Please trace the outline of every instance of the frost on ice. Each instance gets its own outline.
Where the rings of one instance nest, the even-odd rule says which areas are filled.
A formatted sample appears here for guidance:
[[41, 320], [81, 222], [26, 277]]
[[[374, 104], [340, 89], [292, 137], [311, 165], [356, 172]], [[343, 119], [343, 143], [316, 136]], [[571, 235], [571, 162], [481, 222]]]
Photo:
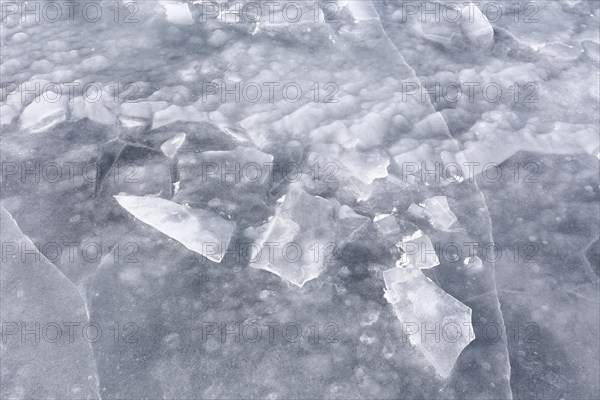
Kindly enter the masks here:
[[179, 242], [189, 249], [202, 255], [212, 261], [219, 262], [223, 259], [226, 250], [235, 229], [235, 223], [224, 219], [217, 215], [201, 209], [191, 209], [171, 201], [159, 198], [118, 195], [114, 196], [118, 203], [135, 217]]
[[263, 233], [253, 248], [253, 253], [249, 263], [252, 267], [269, 271], [275, 274], [299, 287], [303, 286], [306, 282], [319, 276], [326, 267], [326, 262], [331, 260], [335, 235], [333, 215], [334, 211], [332, 206], [326, 199], [316, 196], [312, 196], [294, 184], [287, 193], [283, 201], [276, 211], [275, 216], [263, 228]]
[[[417, 268], [411, 266], [404, 268], [392, 268], [383, 272], [385, 284], [385, 298], [393, 306], [394, 312], [402, 323], [403, 329], [412, 344], [419, 349], [441, 377], [445, 378], [449, 376], [458, 357], [462, 351], [474, 338], [474, 334], [471, 322], [471, 309], [441, 289]], [[440, 331], [439, 340], [431, 334], [426, 334], [425, 329], [431, 330], [433, 326]]]

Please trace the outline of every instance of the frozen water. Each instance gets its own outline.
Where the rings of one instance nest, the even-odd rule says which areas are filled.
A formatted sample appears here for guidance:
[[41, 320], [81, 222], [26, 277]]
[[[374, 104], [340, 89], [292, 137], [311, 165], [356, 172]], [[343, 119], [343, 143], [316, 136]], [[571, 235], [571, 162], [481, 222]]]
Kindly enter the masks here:
[[[3, 254], [12, 254], [2, 263], [2, 316], [16, 321], [21, 313], [46, 323], [45, 316], [103, 324], [103, 338], [87, 347], [28, 343], [2, 344], [2, 397], [11, 398], [378, 398], [509, 399], [598, 398], [598, 225], [599, 22], [597, 1], [565, 0], [504, 3], [499, 16], [493, 3], [368, 1], [264, 2], [159, 1], [149, 2], [95, 2], [69, 19], [66, 3], [29, 1], [21, 9], [38, 7], [43, 15], [19, 15], [20, 2], [3, 2], [0, 41], [2, 46], [0, 104], [1, 203], [18, 223], [19, 234], [11, 234], [2, 212]], [[437, 368], [407, 337], [419, 338], [414, 325], [401, 326], [383, 297], [382, 270], [393, 264], [405, 267], [443, 307], [457, 307], [456, 299], [470, 308], [477, 337], [455, 358], [455, 347]], [[11, 242], [25, 242], [28, 258], [45, 252], [48, 242], [64, 246], [62, 257], [32, 269], [14, 257]], [[117, 321], [139, 327], [135, 342], [114, 341], [111, 329]], [[129, 213], [143, 215], [151, 224], [131, 217], [113, 196], [138, 204]], [[261, 260], [238, 257], [249, 239]], [[81, 86], [91, 83], [102, 98], [92, 102]], [[262, 328], [262, 341], [246, 340], [255, 323]], [[490, 260], [490, 246], [502, 244], [501, 260]], [[89, 259], [89, 243], [102, 247], [102, 257]], [[204, 240], [230, 243], [196, 252]], [[287, 340], [299, 325], [303, 331], [299, 341]], [[271, 340], [268, 327], [287, 327]], [[526, 340], [521, 340], [522, 326], [536, 331]], [[227, 331], [205, 337], [206, 328], [223, 328]], [[57, 6], [64, 12], [57, 21], [48, 21]], [[413, 298], [416, 310], [434, 303]], [[96, 7], [102, 8], [102, 19], [91, 23]], [[230, 329], [232, 320], [242, 323], [242, 331]], [[284, 176], [290, 165], [300, 176]], [[461, 171], [442, 169], [457, 163]]]
[[448, 232], [457, 221], [456, 215], [452, 211], [445, 196], [435, 196], [424, 200], [419, 206], [412, 203], [407, 212], [418, 218], [426, 217], [434, 228], [439, 230]]
[[223, 258], [235, 229], [235, 223], [205, 210], [189, 208], [170, 201], [158, 198], [116, 195], [115, 198], [121, 206], [141, 221], [149, 225], [181, 243], [189, 249], [215, 262], [220, 262]]
[[385, 297], [392, 306], [397, 317], [401, 321], [404, 333], [413, 345], [421, 351], [430, 362], [438, 374], [445, 378], [450, 375], [458, 357], [466, 346], [475, 339], [471, 319], [472, 312], [470, 308], [446, 293], [414, 266], [399, 268], [392, 268], [383, 272], [385, 283]]
[[161, 145], [160, 149], [166, 156], [170, 158], [174, 158], [177, 152], [184, 142], [186, 137], [185, 133], [181, 132], [181, 133], [176, 134], [173, 138], [168, 140]]
[[333, 208], [326, 199], [311, 195], [294, 185], [286, 194], [284, 201], [278, 206], [273, 218], [264, 228], [264, 232], [256, 241], [250, 261], [250, 266], [268, 271], [301, 288], [305, 283], [318, 277], [333, 259], [332, 253], [335, 249], [335, 235], [333, 213]]
[[436, 249], [428, 236], [420, 230], [406, 234], [397, 245], [404, 253], [402, 258], [404, 263], [408, 263], [409, 262], [416, 267], [422, 269], [427, 269], [432, 268], [440, 264], [438, 257], [436, 253]]
[[175, 24], [182, 25], [190, 25], [194, 23], [194, 20], [187, 3], [179, 1], [161, 0], [159, 3], [165, 10], [168, 21]]
[[491, 48], [494, 38], [494, 31], [486, 16], [481, 11], [478, 6], [473, 3], [469, 3], [461, 9], [460, 27], [463, 34], [472, 44], [480, 49], [485, 50]]
[[55, 92], [49, 91], [38, 97], [24, 109], [21, 118], [21, 127], [25, 130], [30, 130], [35, 133], [44, 131], [66, 120], [68, 111], [67, 100], [65, 97], [58, 94]]
[[337, 6], [341, 8], [347, 7], [353, 18], [357, 22], [369, 20], [379, 20], [379, 16], [370, 0], [360, 1], [344, 0], [339, 0]]

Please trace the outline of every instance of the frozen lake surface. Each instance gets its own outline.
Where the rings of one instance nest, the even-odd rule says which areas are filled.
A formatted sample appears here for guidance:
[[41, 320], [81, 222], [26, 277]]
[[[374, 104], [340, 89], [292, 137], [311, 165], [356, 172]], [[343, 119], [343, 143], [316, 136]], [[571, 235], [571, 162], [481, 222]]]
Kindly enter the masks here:
[[0, 397], [10, 399], [586, 399], [600, 398], [600, 175], [600, 3], [591, 0], [521, 1], [282, 0], [276, 1], [2, 1], [0, 11], [1, 257], [0, 280]]

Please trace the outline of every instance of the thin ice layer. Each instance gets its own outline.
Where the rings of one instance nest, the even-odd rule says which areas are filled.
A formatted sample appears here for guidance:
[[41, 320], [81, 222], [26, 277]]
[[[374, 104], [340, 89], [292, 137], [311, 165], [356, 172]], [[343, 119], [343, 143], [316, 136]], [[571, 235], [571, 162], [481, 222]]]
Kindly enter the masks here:
[[418, 269], [413, 266], [403, 268], [392, 268], [383, 272], [386, 287], [385, 297], [392, 305], [395, 313], [402, 324], [403, 331], [413, 345], [417, 347], [431, 363], [439, 375], [445, 379], [449, 376], [457, 359], [462, 351], [474, 338], [474, 334], [471, 322], [471, 309], [441, 289]]
[[171, 201], [153, 197], [144, 197], [116, 195], [115, 198], [119, 204], [134, 216], [147, 224], [178, 241], [191, 250], [202, 255], [212, 261], [221, 263], [235, 228], [235, 223], [224, 219], [217, 215], [200, 209], [191, 209]]
[[89, 338], [83, 329], [89, 322], [86, 304], [77, 289], [36, 247], [29, 237], [25, 236], [10, 213], [0, 204], [0, 212], [2, 245], [0, 291], [2, 295], [0, 310], [2, 317], [2, 343], [0, 347], [0, 357], [2, 361], [0, 397], [4, 399], [29, 398], [91, 399], [101, 398], [98, 389], [98, 378]]

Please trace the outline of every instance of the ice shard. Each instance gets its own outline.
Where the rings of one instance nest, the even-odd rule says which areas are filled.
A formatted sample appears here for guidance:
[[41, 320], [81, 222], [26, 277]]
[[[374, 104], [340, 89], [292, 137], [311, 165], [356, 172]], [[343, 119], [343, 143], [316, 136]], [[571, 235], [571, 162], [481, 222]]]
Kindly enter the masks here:
[[463, 34], [471, 44], [481, 49], [488, 49], [493, 45], [494, 37], [494, 31], [486, 16], [482, 12], [475, 3], [468, 3], [461, 11], [461, 17], [459, 22], [461, 30]]
[[402, 268], [396, 267], [383, 272], [385, 284], [385, 298], [393, 307], [394, 312], [402, 324], [404, 338], [408, 337], [409, 342], [420, 350], [442, 378], [447, 378], [450, 374], [456, 361], [464, 348], [475, 338], [471, 320], [471, 309], [441, 289], [418, 269], [412, 266]]
[[426, 217], [434, 228], [438, 230], [448, 232], [457, 221], [457, 217], [451, 209], [445, 196], [435, 196], [425, 200], [419, 205], [411, 204], [408, 210], [410, 214], [418, 218]]
[[403, 237], [402, 239], [397, 245], [404, 253], [402, 256], [402, 262], [405, 264], [411, 263], [416, 267], [422, 269], [428, 269], [439, 265], [439, 260], [437, 256], [435, 248], [429, 237], [420, 230], [416, 230], [416, 231]]
[[235, 223], [224, 219], [218, 215], [201, 209], [192, 209], [168, 200], [154, 197], [146, 197], [118, 195], [114, 196], [118, 203], [135, 217], [179, 242], [189, 249], [217, 263], [222, 260], [235, 229]]
[[0, 309], [2, 320], [0, 355], [2, 362], [2, 384], [0, 388], [0, 397], [4, 399], [15, 398], [100, 399], [97, 371], [89, 340], [81, 334], [81, 328], [89, 323], [87, 306], [74, 284], [38, 250], [29, 237], [25, 236], [10, 213], [0, 204], [2, 248], [0, 283], [2, 298]]
[[25, 130], [29, 130], [35, 133], [44, 131], [67, 119], [68, 106], [66, 98], [52, 91], [49, 91], [39, 96], [24, 109], [21, 118], [21, 128]]
[[186, 138], [186, 133], [180, 132], [173, 137], [162, 144], [160, 148], [164, 155], [170, 158], [174, 158], [177, 153], [179, 149], [183, 144]]
[[316, 196], [312, 196], [296, 185], [292, 185], [281, 204], [276, 211], [275, 215], [264, 227], [263, 233], [254, 245], [250, 265], [255, 268], [267, 270], [279, 276], [286, 281], [301, 287], [307, 282], [319, 276], [326, 267], [328, 262], [332, 262], [335, 249], [334, 211], [332, 206], [326, 199]]
[[194, 22], [194, 20], [187, 3], [183, 2], [167, 0], [162, 0], [159, 4], [165, 9], [167, 20], [172, 23], [178, 25], [192, 25]]

